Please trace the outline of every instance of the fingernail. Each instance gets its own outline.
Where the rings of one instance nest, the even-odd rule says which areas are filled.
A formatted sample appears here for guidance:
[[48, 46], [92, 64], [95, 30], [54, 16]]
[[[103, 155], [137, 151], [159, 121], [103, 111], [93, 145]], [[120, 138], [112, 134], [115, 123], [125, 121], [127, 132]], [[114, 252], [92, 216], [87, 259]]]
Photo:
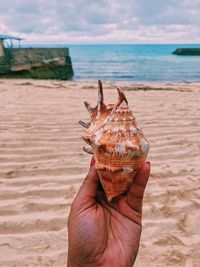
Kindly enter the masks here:
[[95, 160], [93, 156], [90, 162], [90, 167], [91, 167], [95, 164]]
[[151, 168], [151, 163], [148, 161], [145, 163], [149, 165], [149, 168]]

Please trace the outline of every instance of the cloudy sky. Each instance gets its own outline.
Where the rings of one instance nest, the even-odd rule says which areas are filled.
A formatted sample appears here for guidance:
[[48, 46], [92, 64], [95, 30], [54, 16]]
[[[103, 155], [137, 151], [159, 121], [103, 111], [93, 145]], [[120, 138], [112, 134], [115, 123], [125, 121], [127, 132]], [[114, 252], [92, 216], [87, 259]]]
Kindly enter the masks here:
[[23, 37], [26, 39], [25, 43], [200, 43], [200, 0], [108, 0], [98, 0], [94, 1], [90, 0], [0, 0], [0, 34], [8, 34]]

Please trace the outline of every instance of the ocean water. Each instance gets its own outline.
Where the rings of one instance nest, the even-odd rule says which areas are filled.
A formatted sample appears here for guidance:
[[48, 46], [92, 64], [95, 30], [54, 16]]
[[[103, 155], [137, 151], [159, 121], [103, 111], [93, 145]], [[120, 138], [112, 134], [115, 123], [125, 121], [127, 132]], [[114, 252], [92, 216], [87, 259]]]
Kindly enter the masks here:
[[174, 45], [170, 44], [162, 45], [155, 45], [66, 45], [70, 50], [70, 54], [72, 61], [74, 72], [74, 80], [89, 81], [95, 81], [99, 79], [106, 81], [160, 81], [185, 82], [200, 81], [200, 56], [181, 56], [173, 55], [172, 52], [179, 47], [200, 47], [200, 45], [188, 45], [178, 44]]
[[37, 45], [23, 45], [23, 47], [68, 47], [72, 61], [74, 72], [74, 80], [79, 81], [96, 81], [100, 79], [104, 81], [147, 81], [180, 82], [189, 82], [200, 81], [200, 56], [181, 56], [173, 55], [172, 52], [177, 48], [186, 47], [196, 47], [200, 48], [200, 44], [142, 44], [138, 45], [132, 44], [128, 44], [82, 45], [68, 45], [70, 44], [62, 45], [58, 44], [46, 45], [39, 44]]

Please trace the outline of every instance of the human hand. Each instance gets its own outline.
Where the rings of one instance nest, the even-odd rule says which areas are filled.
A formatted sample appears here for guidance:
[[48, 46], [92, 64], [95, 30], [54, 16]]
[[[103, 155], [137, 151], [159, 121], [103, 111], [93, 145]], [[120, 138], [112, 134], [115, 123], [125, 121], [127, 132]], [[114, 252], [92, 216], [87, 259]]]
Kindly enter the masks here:
[[141, 222], [142, 212], [142, 203], [144, 191], [150, 174], [150, 163], [145, 163], [141, 168], [137, 176], [134, 180], [129, 190], [126, 195], [122, 195], [108, 202], [100, 186], [98, 173], [94, 166], [94, 159], [91, 159], [91, 165], [92, 165], [86, 178], [72, 204], [68, 222], [68, 235], [69, 239], [68, 260], [67, 267], [102, 267], [112, 266], [123, 267], [132, 267], [135, 261], [138, 252], [141, 232], [142, 228]]

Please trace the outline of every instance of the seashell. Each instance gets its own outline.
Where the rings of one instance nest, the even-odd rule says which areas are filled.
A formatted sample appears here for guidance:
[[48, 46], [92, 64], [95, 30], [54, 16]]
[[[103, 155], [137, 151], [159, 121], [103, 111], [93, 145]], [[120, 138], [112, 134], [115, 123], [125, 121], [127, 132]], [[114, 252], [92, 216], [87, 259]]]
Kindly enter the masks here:
[[103, 90], [101, 80], [98, 83], [98, 101], [96, 107], [92, 108], [87, 102], [84, 102], [91, 116], [91, 121], [87, 123], [80, 121], [80, 124], [86, 129], [82, 136], [85, 142], [91, 146], [91, 148], [84, 148], [84, 151], [91, 154], [94, 154], [95, 162], [95, 166], [99, 174], [100, 181], [107, 197], [108, 201], [110, 201], [115, 197], [126, 192], [136, 175], [141, 166], [146, 159], [149, 148], [149, 143], [145, 138], [141, 130], [137, 125], [133, 114], [129, 108], [127, 100], [122, 90], [118, 88], [118, 100], [117, 104], [113, 104], [105, 105], [103, 95]]

